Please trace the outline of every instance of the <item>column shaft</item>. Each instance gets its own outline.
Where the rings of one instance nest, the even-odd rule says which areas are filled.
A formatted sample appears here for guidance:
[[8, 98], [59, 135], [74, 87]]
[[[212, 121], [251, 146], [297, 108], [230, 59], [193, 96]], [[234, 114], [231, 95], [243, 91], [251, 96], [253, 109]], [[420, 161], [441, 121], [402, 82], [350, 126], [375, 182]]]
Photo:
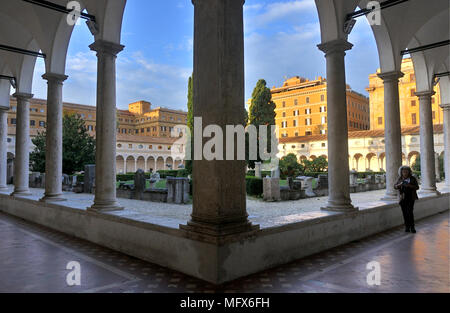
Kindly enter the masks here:
[[30, 130], [30, 107], [29, 100], [34, 96], [31, 94], [17, 93], [13, 95], [17, 98], [17, 113], [16, 136], [15, 150], [14, 179], [13, 177], [15, 189], [11, 196], [24, 196], [31, 195], [29, 188], [29, 152]]
[[124, 46], [102, 40], [98, 40], [90, 46], [91, 50], [96, 51], [98, 60], [97, 85], [97, 104], [96, 137], [96, 165], [95, 188], [95, 197], [93, 206], [88, 210], [97, 211], [112, 211], [124, 209], [118, 205], [116, 197], [116, 136], [117, 132], [116, 117], [116, 58], [118, 53], [123, 50]]
[[[208, 125], [218, 125], [225, 135], [226, 125], [242, 125], [243, 119], [245, 98], [244, 93], [244, 44], [243, 21], [243, 0], [230, 1], [216, 0], [194, 0], [194, 116], [202, 118], [202, 132]], [[195, 233], [208, 234], [216, 238], [221, 236], [252, 231], [254, 228], [248, 220], [248, 215], [246, 210], [245, 161], [231, 160], [215, 160], [209, 161], [204, 159], [193, 161], [193, 209], [192, 218], [188, 225], [181, 227]], [[195, 143], [203, 148], [205, 141]], [[226, 147], [223, 147], [224, 158], [226, 155]]]
[[8, 142], [7, 144], [8, 129], [8, 125], [7, 121], [8, 111], [4, 109], [0, 109], [0, 192], [8, 190], [7, 183], [7, 150]]
[[62, 196], [62, 185], [63, 139], [63, 123], [62, 125], [63, 114], [62, 91], [63, 83], [67, 78], [68, 76], [50, 73], [48, 73], [42, 76], [48, 81], [47, 104], [47, 116], [46, 139], [46, 169], [45, 194], [41, 201], [62, 201], [66, 200]]
[[[323, 210], [342, 211], [347, 211], [358, 210], [351, 204], [350, 192], [349, 161], [347, 106], [347, 90], [345, 70], [345, 51], [351, 49], [353, 45], [344, 40], [336, 40], [318, 45], [319, 49], [325, 52], [327, 72], [328, 116], [328, 159], [329, 167], [328, 174], [329, 196], [327, 205]], [[357, 164], [355, 163], [354, 167], [357, 168]]]
[[450, 191], [450, 103], [446, 104], [442, 104], [441, 106], [443, 110], [443, 115], [444, 119], [443, 121], [444, 127], [444, 160], [445, 182], [445, 189], [446, 191]]
[[431, 98], [434, 93], [433, 91], [427, 91], [425, 92], [415, 93], [419, 97], [420, 127], [420, 146], [421, 176], [421, 187], [420, 194], [425, 195], [430, 195], [437, 194], [436, 183], [435, 161], [434, 140], [433, 122], [432, 115]]
[[385, 124], [385, 130], [386, 174], [386, 193], [383, 200], [392, 201], [398, 201], [398, 192], [393, 188], [398, 178], [398, 171], [402, 164], [402, 148], [400, 112], [399, 99], [399, 80], [404, 74], [399, 71], [392, 72], [382, 73], [378, 75], [384, 81], [384, 92]]

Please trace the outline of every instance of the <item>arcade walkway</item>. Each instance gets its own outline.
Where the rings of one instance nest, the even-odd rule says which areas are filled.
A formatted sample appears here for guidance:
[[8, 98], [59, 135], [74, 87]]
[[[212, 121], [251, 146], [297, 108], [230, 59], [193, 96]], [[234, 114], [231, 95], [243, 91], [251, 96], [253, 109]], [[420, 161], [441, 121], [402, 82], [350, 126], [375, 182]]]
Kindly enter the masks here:
[[[433, 216], [417, 223], [418, 235], [405, 234], [401, 227], [355, 242], [267, 271], [260, 273], [217, 287], [199, 280], [122, 254], [0, 213], [0, 286], [0, 292], [203, 292], [450, 292], [449, 281], [449, 212]], [[66, 276], [70, 271], [65, 268], [70, 261], [78, 261], [81, 265], [81, 287], [67, 287]], [[381, 285], [374, 287], [367, 286], [366, 277], [369, 272], [365, 266], [372, 261], [378, 261], [381, 265]]]

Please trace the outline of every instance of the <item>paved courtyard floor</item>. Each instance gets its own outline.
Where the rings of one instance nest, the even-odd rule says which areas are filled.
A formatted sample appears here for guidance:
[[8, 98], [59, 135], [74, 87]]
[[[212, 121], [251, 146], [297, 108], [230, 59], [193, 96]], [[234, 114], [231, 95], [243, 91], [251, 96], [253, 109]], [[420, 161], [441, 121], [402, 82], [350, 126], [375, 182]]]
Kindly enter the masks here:
[[[418, 234], [404, 233], [401, 227], [360, 240], [269, 270], [240, 279], [220, 286], [216, 286], [171, 270], [157, 266], [64, 234], [0, 213], [0, 292], [115, 292], [126, 293], [137, 292], [141, 293], [204, 292], [208, 293], [221, 292], [285, 292], [289, 293], [342, 292], [450, 292], [449, 281], [449, 213], [447, 212], [417, 222]], [[67, 287], [66, 278], [70, 271], [66, 269], [67, 263], [77, 261], [81, 266], [81, 286]], [[380, 264], [381, 281], [379, 286], [368, 286], [367, 281], [367, 264], [374, 261]]]
[[[254, 224], [258, 224], [262, 228], [274, 227], [319, 217], [336, 214], [332, 212], [321, 211], [321, 207], [325, 206], [328, 197], [319, 197], [317, 198], [303, 199], [295, 201], [279, 202], [265, 202], [261, 200], [253, 199], [247, 199], [247, 209], [250, 219]], [[180, 224], [185, 224], [190, 219], [190, 215], [192, 211], [192, 205], [180, 205], [163, 203], [149, 202], [126, 199], [119, 199], [119, 203], [126, 208], [124, 211], [114, 212], [110, 214], [128, 218], [174, 228], [178, 228]], [[362, 210], [388, 203], [380, 200], [384, 194], [386, 190], [379, 190], [366, 192], [351, 194], [353, 204]], [[63, 205], [83, 210], [92, 205], [94, 196], [89, 194], [64, 193], [64, 197], [68, 200], [60, 203]], [[43, 197], [43, 189], [31, 189], [32, 196], [26, 198], [37, 200]], [[13, 192], [13, 187], [9, 185], [9, 193]], [[438, 184], [438, 189], [443, 188], [444, 184]]]

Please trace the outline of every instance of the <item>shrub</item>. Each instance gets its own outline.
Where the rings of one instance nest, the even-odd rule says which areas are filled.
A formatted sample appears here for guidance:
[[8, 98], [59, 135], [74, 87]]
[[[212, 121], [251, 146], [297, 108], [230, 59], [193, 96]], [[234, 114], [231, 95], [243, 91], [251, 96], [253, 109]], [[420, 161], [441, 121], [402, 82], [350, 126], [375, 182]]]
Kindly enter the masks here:
[[261, 196], [263, 193], [263, 179], [254, 177], [246, 177], [246, 190], [248, 195], [255, 196]]
[[185, 169], [181, 169], [183, 170], [178, 170], [177, 177], [188, 177], [190, 175], [189, 170]]
[[156, 171], [160, 174], [160, 178], [164, 179], [170, 176], [171, 177], [177, 177], [178, 173], [178, 171], [176, 170], [158, 170], [160, 171]]

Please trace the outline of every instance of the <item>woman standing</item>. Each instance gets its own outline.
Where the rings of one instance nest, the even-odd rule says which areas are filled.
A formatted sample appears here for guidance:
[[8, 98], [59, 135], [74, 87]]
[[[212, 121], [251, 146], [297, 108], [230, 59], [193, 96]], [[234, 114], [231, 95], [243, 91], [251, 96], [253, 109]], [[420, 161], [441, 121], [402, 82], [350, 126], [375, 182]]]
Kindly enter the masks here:
[[406, 228], [405, 231], [408, 232], [416, 233], [415, 227], [414, 216], [414, 205], [416, 200], [418, 200], [417, 191], [419, 187], [417, 179], [412, 175], [412, 169], [408, 166], [402, 166], [399, 170], [399, 178], [397, 182], [394, 187], [397, 190], [399, 190], [400, 196], [400, 205], [402, 209], [403, 214]]

